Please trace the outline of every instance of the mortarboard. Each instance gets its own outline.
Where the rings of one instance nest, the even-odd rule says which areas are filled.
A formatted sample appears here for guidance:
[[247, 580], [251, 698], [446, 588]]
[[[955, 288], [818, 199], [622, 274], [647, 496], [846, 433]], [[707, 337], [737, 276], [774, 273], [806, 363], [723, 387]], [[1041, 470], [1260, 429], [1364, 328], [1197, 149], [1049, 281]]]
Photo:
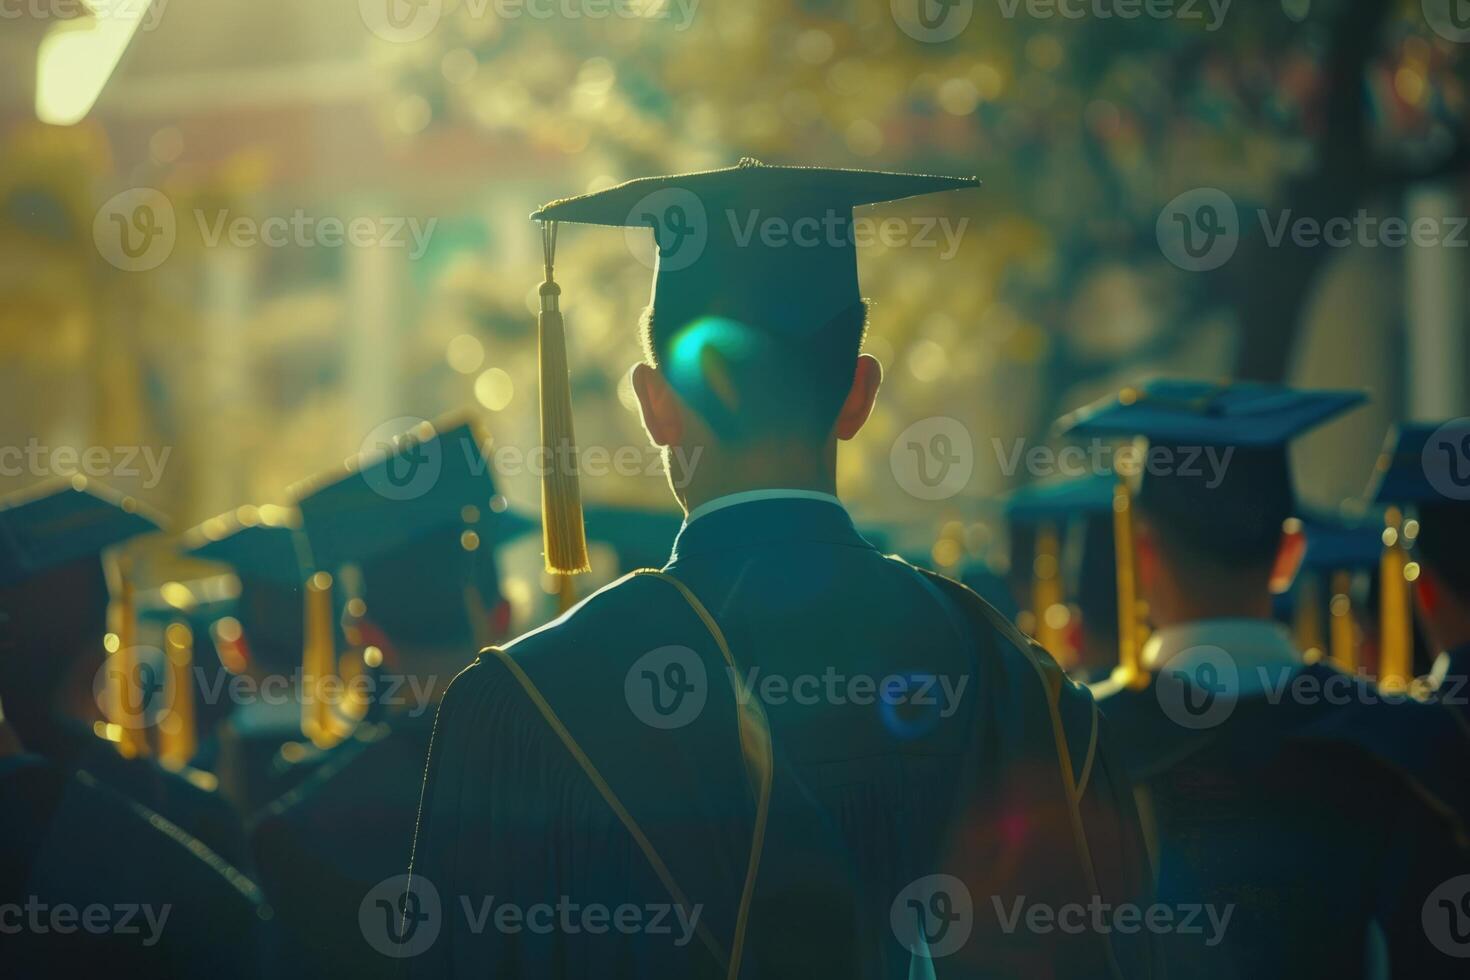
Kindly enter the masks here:
[[1380, 656], [1389, 666], [1380, 672], [1406, 684], [1412, 669], [1413, 625], [1408, 584], [1417, 578], [1421, 567], [1409, 557], [1412, 547], [1423, 561], [1447, 577], [1452, 589], [1470, 588], [1464, 577], [1466, 549], [1470, 547], [1470, 419], [1463, 418], [1440, 422], [1402, 424], [1390, 432], [1376, 464], [1368, 493], [1372, 502], [1385, 508], [1379, 581]]
[[1108, 475], [1089, 474], [1084, 476], [1033, 483], [1014, 491], [1004, 500], [1004, 513], [1009, 523], [1029, 525], [1051, 521], [1064, 521], [1070, 517], [1105, 512], [1112, 508], [1115, 480]]
[[1305, 543], [1301, 569], [1320, 572], [1349, 571], [1376, 568], [1382, 549], [1382, 524], [1309, 510], [1302, 513], [1301, 522]]
[[[542, 225], [545, 276], [538, 327], [543, 444], [557, 452], [574, 445], [565, 336], [553, 270], [557, 223], [652, 228], [658, 251], [651, 302], [656, 316], [650, 339], [655, 359], [684, 398], [710, 416], [716, 402], [728, 402], [728, 394], [707, 354], [716, 353], [724, 364], [763, 356], [808, 336], [861, 303], [852, 208], [979, 184], [977, 179], [841, 169], [770, 166], [745, 158], [735, 167], [694, 173], [636, 179], [595, 193], [551, 202], [530, 216]], [[547, 571], [569, 574], [588, 570], [575, 467], [549, 467], [543, 479], [542, 513]]]
[[62, 483], [50, 483], [0, 499], [0, 586], [11, 585], [85, 557], [101, 555], [105, 550], [135, 537], [161, 529], [162, 520], [142, 507], [135, 499], [78, 475]]
[[505, 498], [498, 494], [479, 428], [463, 418], [423, 423], [395, 438], [391, 445], [350, 458], [342, 466], [292, 488], [316, 566], [329, 570], [345, 564], [365, 561], [404, 547], [432, 532], [451, 528], [475, 535], [466, 542], [495, 546], [520, 532], [526, 520], [510, 512]]
[[1296, 507], [1286, 446], [1292, 439], [1366, 400], [1366, 396], [1356, 391], [1311, 391], [1253, 382], [1223, 384], [1197, 381], [1157, 380], [1124, 391], [1062, 419], [1062, 431], [1080, 435], [1143, 437], [1148, 442], [1147, 455], [1132, 460], [1138, 472], [1137, 493], [1141, 506], [1178, 522], [1177, 533], [1198, 549], [1227, 561], [1252, 560], [1263, 548], [1274, 548], [1284, 520]]
[[1399, 425], [1389, 433], [1376, 463], [1368, 494], [1373, 503], [1381, 505], [1403, 504], [1432, 505], [1444, 502], [1470, 502], [1470, 418], [1445, 422], [1409, 423]]
[[[1111, 562], [1111, 550], [1103, 556], [1088, 548], [1091, 526], [1101, 521], [1110, 536], [1115, 480], [1107, 475], [1089, 474], [1081, 476], [1033, 483], [1014, 491], [1004, 500], [1004, 514], [1010, 526], [1013, 575], [1021, 569], [1029, 570], [1030, 598], [1028, 611], [1036, 640], [1067, 667], [1072, 656], [1067, 637], [1067, 574], [1063, 566], [1067, 551], [1077, 551], [1076, 590], [1078, 599], [1087, 598], [1092, 625], [1104, 633], [1112, 630], [1112, 615], [1099, 615], [1094, 597], [1107, 585], [1103, 606], [1113, 602], [1111, 570], [1080, 567], [1084, 560], [1094, 567], [1098, 558]], [[1098, 571], [1108, 571], [1105, 580]]]
[[300, 528], [300, 515], [295, 509], [276, 505], [252, 506], [246, 505], [210, 519], [185, 533], [183, 540], [183, 550], [186, 555], [203, 560], [229, 565], [242, 580], [253, 579], [293, 588], [300, 587], [311, 574], [310, 552]]
[[1138, 665], [1147, 615], [1138, 597], [1132, 534], [1133, 497], [1154, 517], [1163, 518], [1174, 541], [1227, 564], [1261, 563], [1275, 553], [1285, 521], [1296, 508], [1287, 448], [1291, 439], [1365, 401], [1363, 393], [1348, 391], [1309, 391], [1255, 382], [1218, 383], [1192, 380], [1158, 379], [1130, 388], [1061, 418], [1058, 429], [1075, 436], [1135, 437], [1146, 441], [1147, 449], [1116, 466], [1122, 479], [1114, 500], [1114, 543], [1117, 580], [1120, 680], [1133, 686], [1147, 682]]
[[452, 642], [481, 619], [478, 613], [465, 618], [466, 588], [473, 583], [479, 589], [476, 599], [498, 604], [501, 595], [493, 550], [528, 528], [530, 522], [510, 511], [506, 499], [497, 492], [490, 464], [483, 451], [488, 441], [474, 422], [457, 415], [434, 422], [425, 421], [379, 448], [349, 459], [340, 467], [293, 489], [315, 567], [337, 577], [349, 568], [356, 574], [344, 579], [349, 608], [363, 609], [349, 599], [365, 599], [373, 622], [401, 643], [411, 639]]

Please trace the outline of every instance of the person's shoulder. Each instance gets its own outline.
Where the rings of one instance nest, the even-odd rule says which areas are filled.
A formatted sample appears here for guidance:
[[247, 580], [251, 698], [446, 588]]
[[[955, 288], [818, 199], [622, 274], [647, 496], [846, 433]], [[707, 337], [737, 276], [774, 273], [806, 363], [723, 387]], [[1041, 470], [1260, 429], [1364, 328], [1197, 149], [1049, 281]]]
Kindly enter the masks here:
[[508, 642], [481, 650], [477, 658], [449, 682], [441, 704], [440, 717], [489, 708], [492, 702], [519, 701], [522, 690], [529, 685], [544, 687], [600, 687], [604, 674], [630, 652], [649, 649], [668, 633], [658, 630], [657, 624], [670, 618], [678, 600], [672, 588], [653, 581], [650, 576], [631, 573], [594, 592], [559, 617]]

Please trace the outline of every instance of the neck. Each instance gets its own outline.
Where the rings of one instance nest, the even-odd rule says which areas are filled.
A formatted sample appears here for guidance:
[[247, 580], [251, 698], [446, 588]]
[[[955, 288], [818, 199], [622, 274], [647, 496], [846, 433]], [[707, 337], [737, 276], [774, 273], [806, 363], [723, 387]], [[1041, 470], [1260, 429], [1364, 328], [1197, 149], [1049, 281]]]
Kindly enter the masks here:
[[674, 491], [686, 513], [708, 502], [728, 495], [756, 490], [777, 489], [806, 490], [836, 495], [835, 439], [822, 451], [805, 446], [757, 448], [733, 454], [706, 453], [702, 466], [694, 470], [686, 487]]
[[1256, 583], [1243, 587], [1220, 582], [1209, 583], [1210, 587], [1187, 591], [1174, 584], [1190, 581], [1189, 577], [1171, 576], [1170, 587], [1158, 590], [1148, 597], [1150, 616], [1155, 626], [1159, 628], [1215, 619], [1271, 619], [1272, 603], [1269, 590]]

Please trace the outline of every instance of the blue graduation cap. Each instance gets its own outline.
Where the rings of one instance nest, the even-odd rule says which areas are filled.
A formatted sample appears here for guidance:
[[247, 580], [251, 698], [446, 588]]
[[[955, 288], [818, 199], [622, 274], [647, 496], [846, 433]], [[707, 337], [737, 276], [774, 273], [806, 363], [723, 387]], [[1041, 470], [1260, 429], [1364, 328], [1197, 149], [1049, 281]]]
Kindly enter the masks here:
[[1106, 474], [1087, 474], [1077, 477], [1033, 483], [1012, 492], [1004, 501], [1004, 513], [1007, 521], [1014, 525], [1030, 525], [1050, 521], [1060, 521], [1076, 515], [1086, 515], [1111, 511], [1116, 480]]
[[1401, 424], [1389, 433], [1376, 464], [1368, 495], [1374, 504], [1429, 504], [1470, 501], [1470, 418], [1438, 422]]
[[1267, 551], [1273, 553], [1283, 522], [1296, 508], [1287, 450], [1290, 440], [1365, 401], [1366, 395], [1353, 391], [1313, 391], [1253, 382], [1220, 384], [1200, 381], [1156, 380], [1124, 391], [1069, 415], [1059, 423], [1063, 431], [1078, 435], [1133, 436], [1147, 439], [1146, 454], [1136, 458], [1138, 506], [1169, 524], [1174, 534], [1199, 551], [1230, 563], [1256, 561]]
[[251, 506], [247, 505], [210, 519], [184, 533], [183, 550], [187, 556], [230, 566], [241, 580], [257, 580], [292, 588], [300, 587], [312, 573], [312, 563], [308, 545], [300, 530], [300, 515], [295, 509], [276, 505]]
[[1063, 417], [1058, 424], [1061, 431], [1083, 435], [1120, 436], [1142, 436], [1157, 444], [1233, 446], [1248, 448], [1274, 448], [1364, 402], [1367, 396], [1359, 391], [1295, 389], [1279, 385], [1250, 382], [1218, 383], [1194, 380], [1158, 379], [1130, 388]]
[[1315, 511], [1308, 511], [1302, 515], [1301, 521], [1305, 544], [1302, 562], [1303, 570], [1325, 572], [1376, 569], [1382, 554], [1382, 526], [1380, 522], [1368, 522]]
[[163, 521], [132, 498], [79, 475], [59, 484], [52, 482], [0, 499], [0, 587], [11, 585], [90, 556], [99, 556], [106, 550], [141, 535], [159, 530]]

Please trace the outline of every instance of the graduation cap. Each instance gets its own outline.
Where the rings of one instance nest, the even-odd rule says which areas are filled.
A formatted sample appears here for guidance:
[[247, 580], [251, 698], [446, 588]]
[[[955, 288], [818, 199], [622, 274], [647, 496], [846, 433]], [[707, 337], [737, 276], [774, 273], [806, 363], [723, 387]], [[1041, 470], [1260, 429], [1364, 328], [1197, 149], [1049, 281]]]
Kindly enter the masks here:
[[1224, 563], [1269, 561], [1281, 534], [1281, 524], [1296, 509], [1287, 448], [1292, 439], [1367, 400], [1357, 391], [1309, 391], [1262, 383], [1243, 382], [1222, 384], [1198, 381], [1158, 380], [1129, 389], [1063, 418], [1062, 430], [1079, 435], [1143, 437], [1148, 447], [1129, 462], [1136, 473], [1139, 506], [1167, 522], [1175, 535], [1197, 552]]
[[99, 556], [108, 549], [140, 535], [159, 530], [163, 520], [145, 509], [135, 499], [79, 475], [61, 484], [51, 483], [0, 499], [0, 587], [9, 586], [89, 556]]
[[475, 550], [482, 545], [496, 545], [522, 531], [526, 520], [510, 511], [506, 500], [496, 490], [491, 467], [483, 452], [485, 441], [477, 426], [465, 419], [421, 423], [381, 448], [347, 459], [342, 466], [292, 488], [312, 555], [318, 567], [329, 570], [345, 564], [361, 562], [399, 549], [431, 533], [449, 528], [464, 532], [465, 550]]
[[311, 574], [312, 564], [309, 549], [300, 529], [300, 514], [295, 509], [276, 505], [253, 506], [247, 505], [217, 516], [186, 532], [183, 539], [183, 551], [187, 556], [230, 566], [241, 580], [258, 580], [290, 588], [299, 588]]
[[1276, 553], [1285, 520], [1296, 510], [1287, 448], [1291, 439], [1365, 401], [1363, 393], [1351, 391], [1308, 391], [1255, 382], [1218, 383], [1189, 380], [1158, 379], [1122, 391], [1062, 418], [1057, 426], [1072, 435], [1135, 437], [1135, 454], [1117, 460], [1121, 480], [1114, 502], [1114, 541], [1117, 576], [1120, 677], [1131, 685], [1145, 683], [1138, 658], [1144, 636], [1146, 611], [1138, 598], [1131, 523], [1134, 498], [1173, 543], [1218, 563], [1235, 566], [1267, 564]]
[[1072, 516], [1111, 511], [1115, 480], [1104, 474], [1088, 474], [1078, 477], [1033, 483], [1014, 491], [1004, 500], [1004, 515], [1012, 525], [1031, 525], [1051, 521], [1062, 521]]
[[488, 442], [474, 422], [455, 416], [435, 422], [424, 422], [379, 448], [348, 459], [341, 467], [294, 489], [315, 567], [337, 577], [350, 570], [347, 592], [360, 591], [371, 609], [371, 620], [401, 642], [410, 637], [435, 642], [455, 643], [466, 626], [464, 597], [454, 586], [478, 585], [478, 597], [493, 604], [501, 600], [493, 551], [531, 526], [496, 490], [492, 469], [482, 449]]
[[1369, 490], [1370, 500], [1379, 505], [1431, 505], [1443, 502], [1470, 503], [1470, 419], [1457, 419], [1443, 422], [1401, 424], [1389, 432], [1377, 461]]
[[1470, 502], [1470, 419], [1463, 418], [1440, 422], [1402, 424], [1388, 434], [1368, 489], [1371, 501], [1384, 507], [1379, 585], [1380, 607], [1379, 613], [1381, 658], [1401, 677], [1411, 672], [1413, 624], [1408, 584], [1418, 576], [1420, 566], [1410, 559], [1410, 546], [1452, 590], [1470, 598]]
[[[1098, 556], [1087, 549], [1090, 527], [1099, 521], [1110, 536], [1115, 480], [1104, 474], [1088, 474], [1076, 477], [1032, 483], [1013, 492], [1004, 501], [1003, 512], [1010, 526], [1012, 575], [1029, 569], [1030, 611], [1035, 638], [1065, 666], [1069, 666], [1074, 653], [1068, 639], [1067, 575], [1063, 564], [1070, 553], [1094, 565]], [[1086, 593], [1088, 621], [1110, 633], [1114, 620], [1111, 615], [1099, 615], [1095, 598], [1105, 583], [1104, 607], [1113, 602], [1111, 573], [1104, 583], [1096, 568], [1076, 568], [1079, 599]]]
[[[770, 354], [801, 342], [849, 310], [861, 307], [852, 208], [957, 188], [978, 186], [977, 179], [840, 169], [770, 166], [745, 158], [737, 166], [704, 172], [636, 179], [602, 191], [549, 203], [530, 216], [542, 225], [545, 280], [540, 287], [541, 311], [538, 321], [543, 444], [559, 452], [574, 445], [564, 328], [553, 270], [557, 223], [652, 228], [658, 252], [651, 302], [655, 312], [650, 339], [655, 358], [681, 396], [710, 416], [731, 401], [730, 386], [722, 381], [721, 365], [753, 358], [780, 365]], [[542, 513], [547, 571], [569, 574], [588, 570], [575, 468], [549, 467], [543, 481]]]

